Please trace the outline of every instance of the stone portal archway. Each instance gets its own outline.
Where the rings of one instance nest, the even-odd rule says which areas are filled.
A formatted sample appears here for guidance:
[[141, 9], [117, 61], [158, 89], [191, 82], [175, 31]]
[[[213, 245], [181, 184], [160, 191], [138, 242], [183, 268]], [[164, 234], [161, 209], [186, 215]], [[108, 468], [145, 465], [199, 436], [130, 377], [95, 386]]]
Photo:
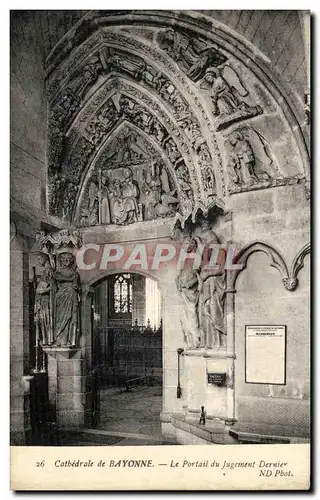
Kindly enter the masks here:
[[[48, 196], [49, 211], [53, 218], [62, 218], [66, 224], [81, 226], [139, 221], [169, 216], [176, 212], [186, 219], [197, 203], [207, 207], [219, 200], [232, 207], [232, 194], [303, 182], [308, 179], [308, 157], [303, 124], [299, 123], [300, 111], [290, 98], [290, 91], [282, 84], [263, 58], [247, 44], [214, 24], [208, 24], [208, 19], [199, 14], [196, 21], [187, 11], [172, 16], [172, 12], [123, 12], [107, 14], [99, 11], [92, 11], [58, 43], [48, 59], [47, 88], [50, 111], [49, 128], [48, 177], [50, 188]], [[113, 207], [122, 189], [123, 178], [133, 181], [125, 193], [138, 201], [126, 217], [126, 207]], [[101, 204], [102, 197], [109, 206], [107, 216]], [[125, 211], [119, 218], [119, 210]]]
[[[48, 204], [50, 217], [69, 227], [78, 227], [86, 237], [86, 242], [131, 241], [163, 237], [163, 227], [176, 227], [200, 238], [208, 231], [199, 222], [202, 216], [217, 233], [221, 243], [235, 242], [244, 249], [240, 255], [246, 263], [252, 243], [241, 214], [251, 212], [251, 203], [260, 210], [257, 190], [266, 201], [261, 210], [267, 213], [278, 210], [285, 189], [301, 192], [300, 185], [307, 185], [309, 177], [308, 155], [299, 105], [293, 102], [288, 88], [280, 81], [264, 58], [248, 44], [199, 15], [196, 20], [188, 13], [129, 12], [111, 13], [92, 12], [56, 46], [48, 59], [47, 88], [50, 111], [48, 165]], [[230, 424], [237, 419], [234, 386], [234, 283], [237, 272], [227, 279], [224, 317], [226, 338], [226, 353], [184, 352], [184, 359], [190, 370], [201, 364], [205, 380], [208, 371], [220, 371], [227, 379], [223, 395], [220, 387], [203, 387], [201, 394], [213, 415]], [[185, 343], [180, 323], [169, 308], [180, 306], [173, 276], [163, 278], [167, 290], [164, 324], [171, 324], [165, 338], [168, 359], [165, 402], [163, 415], [182, 412], [186, 402], [195, 414], [201, 402], [199, 398], [189, 398], [199, 390], [189, 384], [186, 399], [176, 397], [177, 352]], [[90, 292], [84, 296], [83, 333], [82, 347], [84, 359], [90, 360], [89, 329]], [[266, 251], [281, 271], [286, 265], [268, 241], [264, 246], [256, 246], [255, 250]], [[221, 411], [217, 411], [212, 401], [221, 397]], [[219, 207], [222, 218], [212, 216], [213, 208]], [[243, 209], [242, 200], [248, 200], [248, 207]], [[251, 230], [259, 231], [259, 224]]]

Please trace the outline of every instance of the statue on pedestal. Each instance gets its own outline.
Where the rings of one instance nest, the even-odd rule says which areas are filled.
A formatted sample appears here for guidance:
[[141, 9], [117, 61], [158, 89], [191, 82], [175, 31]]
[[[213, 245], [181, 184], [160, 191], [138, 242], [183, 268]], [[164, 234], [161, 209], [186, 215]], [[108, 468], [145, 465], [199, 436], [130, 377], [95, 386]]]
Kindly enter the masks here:
[[35, 303], [34, 318], [36, 326], [37, 338], [43, 347], [76, 347], [79, 331], [80, 280], [73, 253], [74, 249], [80, 246], [80, 237], [77, 231], [62, 230], [58, 232], [46, 234], [42, 232], [38, 234], [37, 239], [39, 241], [41, 250], [39, 262], [43, 270], [37, 280], [35, 296]]
[[[213, 349], [225, 349], [226, 345], [226, 330], [224, 324], [225, 280], [225, 271], [223, 267], [217, 263], [217, 268], [206, 268], [200, 264], [194, 268], [194, 259], [190, 258], [185, 260], [185, 265], [181, 270], [176, 280], [178, 290], [183, 301], [183, 306], [181, 309], [181, 324], [187, 346], [190, 349], [204, 348]], [[189, 253], [195, 253], [197, 249], [197, 241], [202, 245], [219, 244], [219, 240], [211, 228], [211, 224], [207, 221], [199, 221], [184, 239], [181, 247]]]

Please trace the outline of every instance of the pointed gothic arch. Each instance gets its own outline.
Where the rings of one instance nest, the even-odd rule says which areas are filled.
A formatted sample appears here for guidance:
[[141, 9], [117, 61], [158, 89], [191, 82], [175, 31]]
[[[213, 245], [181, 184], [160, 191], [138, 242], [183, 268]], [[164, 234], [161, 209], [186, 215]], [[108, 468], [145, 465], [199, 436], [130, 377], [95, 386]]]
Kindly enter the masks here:
[[[49, 176], [49, 214], [64, 219], [66, 224], [77, 223], [79, 202], [85, 188], [86, 175], [100, 152], [100, 141], [107, 145], [109, 136], [125, 120], [130, 121], [129, 116], [124, 116], [119, 100], [125, 96], [138, 111], [132, 114], [133, 124], [149, 135], [157, 136], [150, 126], [150, 118], [143, 121], [143, 114], [150, 116], [160, 133], [170, 137], [168, 142], [179, 155], [175, 161], [182, 162], [182, 182], [189, 184], [185, 190], [189, 203], [176, 207], [183, 218], [194, 210], [194, 203], [206, 207], [219, 200], [228, 206], [229, 196], [241, 192], [304, 182], [308, 179], [308, 157], [299, 116], [300, 112], [291, 100], [286, 88], [274, 75], [262, 55], [253, 51], [251, 46], [213, 21], [199, 14], [196, 20], [187, 12], [173, 12], [132, 11], [101, 12], [92, 11], [62, 38], [49, 56], [47, 62], [47, 91], [50, 104], [48, 168]], [[109, 128], [103, 120], [103, 112], [110, 115], [112, 108], [114, 117]], [[276, 125], [272, 130], [266, 126], [266, 117]], [[214, 85], [224, 86], [223, 96]], [[168, 156], [168, 152], [160, 141], [164, 156]]]

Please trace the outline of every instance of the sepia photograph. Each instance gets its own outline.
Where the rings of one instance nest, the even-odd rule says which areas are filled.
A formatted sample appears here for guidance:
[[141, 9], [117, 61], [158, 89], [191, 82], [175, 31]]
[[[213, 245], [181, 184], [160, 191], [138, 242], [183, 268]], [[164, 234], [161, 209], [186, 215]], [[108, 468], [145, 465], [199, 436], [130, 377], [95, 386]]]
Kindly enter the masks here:
[[[310, 77], [310, 11], [303, 10], [10, 10], [10, 433], [12, 489], [85, 489], [90, 467], [94, 489], [178, 489], [184, 477], [187, 489], [308, 489], [310, 485], [310, 229], [310, 136], [311, 132]], [[133, 480], [133, 468], [149, 475], [143, 484]], [[102, 468], [112, 468], [108, 477], [97, 476]]]

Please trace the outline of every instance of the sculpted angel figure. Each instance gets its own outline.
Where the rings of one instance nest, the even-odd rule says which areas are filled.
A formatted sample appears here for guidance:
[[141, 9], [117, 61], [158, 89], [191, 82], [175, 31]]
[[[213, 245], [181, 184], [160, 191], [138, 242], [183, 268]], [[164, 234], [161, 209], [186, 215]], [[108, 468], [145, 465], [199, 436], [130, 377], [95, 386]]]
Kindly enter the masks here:
[[210, 90], [210, 94], [213, 105], [213, 113], [217, 116], [222, 116], [231, 114], [238, 110], [247, 109], [250, 107], [240, 98], [247, 96], [248, 92], [242, 84], [235, 71], [230, 66], [226, 66], [220, 70], [215, 67], [211, 67], [206, 70], [204, 77], [200, 85], [200, 88]]

